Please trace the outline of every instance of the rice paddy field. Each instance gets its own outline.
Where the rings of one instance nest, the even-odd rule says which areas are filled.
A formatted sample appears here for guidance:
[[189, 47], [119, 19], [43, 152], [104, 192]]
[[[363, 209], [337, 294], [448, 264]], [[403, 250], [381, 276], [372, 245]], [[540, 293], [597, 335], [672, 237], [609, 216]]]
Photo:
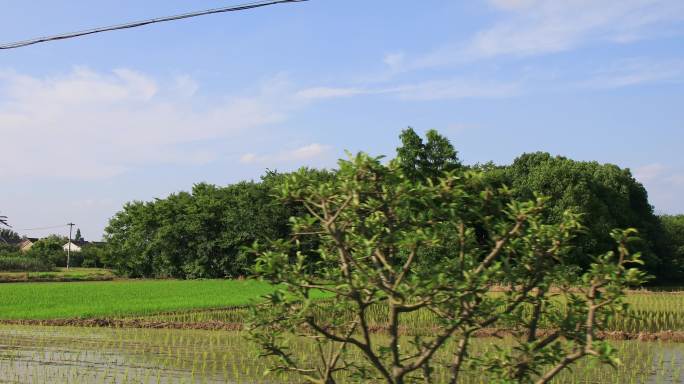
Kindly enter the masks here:
[[[258, 351], [238, 328], [221, 326], [243, 324], [246, 312], [243, 306], [252, 300], [272, 291], [273, 287], [257, 281], [198, 280], [194, 281], [145, 280], [79, 283], [24, 283], [0, 284], [0, 383], [301, 383], [297, 377], [282, 374], [263, 376], [269, 361], [257, 357]], [[631, 314], [610, 320], [609, 330], [633, 334], [666, 334], [655, 341], [613, 340], [623, 364], [615, 370], [588, 359], [561, 375], [554, 383], [684, 383], [684, 337], [667, 337], [668, 334], [684, 336], [684, 292], [636, 292], [628, 294]], [[406, 319], [405, 334], [429, 333], [435, 321], [429, 312], [417, 312]], [[50, 326], [60, 319], [110, 319], [119, 321], [115, 327]], [[473, 353], [483, 353], [495, 347], [508, 348], [512, 342], [504, 338], [482, 338], [474, 339]], [[314, 361], [320, 352], [308, 341], [292, 340], [292, 350], [304, 360]], [[381, 330], [387, 315], [378, 308], [372, 311], [372, 325]], [[488, 379], [480, 372], [467, 372], [463, 383], [486, 383]], [[174, 324], [174, 329], [153, 329]], [[34, 321], [31, 325], [15, 324], [23, 321]], [[442, 353], [445, 359], [451, 347]], [[360, 357], [350, 352], [352, 360]], [[375, 337], [384, 337], [380, 331]]]
[[[0, 382], [17, 383], [279, 383], [301, 383], [297, 377], [284, 374], [262, 375], [268, 366], [268, 360], [257, 358], [258, 350], [239, 332], [203, 331], [192, 330], [178, 331], [173, 330], [51, 327], [0, 327]], [[681, 383], [684, 378], [684, 343], [621, 341], [615, 343], [624, 364], [616, 369], [601, 365], [592, 360], [583, 360], [570, 371], [565, 371], [554, 383]], [[480, 354], [497, 347], [510, 348], [511, 342], [505, 339], [483, 339], [475, 339], [471, 353]], [[291, 347], [298, 357], [313, 361], [318, 352], [314, 345], [296, 340]], [[488, 382], [482, 372], [467, 371], [462, 382], [478, 384]], [[450, 352], [450, 346], [437, 358], [446, 360]], [[436, 365], [439, 374], [446, 378], [446, 372]], [[355, 381], [340, 379], [339, 383], [350, 383]], [[358, 355], [352, 352], [349, 358], [358, 359]]]
[[119, 280], [102, 282], [29, 283], [0, 284], [0, 319], [8, 320], [29, 319], [102, 318], [152, 314], [167, 311], [182, 311], [211, 308], [239, 306], [247, 304], [252, 300], [272, 291], [273, 287], [266, 283], [253, 280]]
[[[630, 305], [630, 314], [623, 316], [617, 316], [607, 324], [607, 331], [618, 331], [633, 334], [663, 332], [667, 331], [684, 332], [684, 292], [645, 292], [629, 293], [627, 301]], [[200, 311], [183, 311], [132, 317], [139, 320], [154, 322], [202, 323], [211, 322], [240, 323], [246, 314], [246, 310], [239, 307], [233, 308], [215, 309]], [[428, 311], [418, 311], [405, 316], [406, 322], [406, 332], [412, 334], [430, 334], [435, 323], [434, 314]], [[370, 324], [374, 327], [380, 328], [387, 323], [387, 313], [383, 310], [372, 306], [369, 311], [370, 319]]]

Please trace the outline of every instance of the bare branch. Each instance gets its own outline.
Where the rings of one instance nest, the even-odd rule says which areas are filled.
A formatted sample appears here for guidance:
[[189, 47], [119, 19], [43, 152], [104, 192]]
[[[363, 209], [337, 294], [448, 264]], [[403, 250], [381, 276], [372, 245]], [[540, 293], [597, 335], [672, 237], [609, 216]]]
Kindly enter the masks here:
[[482, 273], [487, 266], [498, 256], [500, 252], [511, 237], [518, 233], [524, 222], [526, 218], [518, 217], [515, 224], [513, 228], [509, 231], [500, 239], [495, 242], [495, 246], [490, 252], [482, 261], [475, 270], [473, 274], [478, 274]]
[[414, 261], [414, 259], [417, 253], [417, 247], [414, 247], [409, 254], [406, 261], [402, 267], [402, 269], [393, 286], [393, 289], [397, 289], [410, 269]]

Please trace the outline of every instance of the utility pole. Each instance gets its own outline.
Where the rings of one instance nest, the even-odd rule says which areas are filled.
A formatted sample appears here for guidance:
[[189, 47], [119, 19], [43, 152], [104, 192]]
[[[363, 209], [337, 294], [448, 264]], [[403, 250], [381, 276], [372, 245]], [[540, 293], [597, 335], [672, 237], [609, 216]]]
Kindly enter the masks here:
[[71, 223], [66, 224], [70, 227], [68, 244], [67, 253], [67, 260], [66, 267], [67, 271], [69, 269], [70, 257], [71, 248], [72, 240], [72, 234], [74, 223], [70, 222]]

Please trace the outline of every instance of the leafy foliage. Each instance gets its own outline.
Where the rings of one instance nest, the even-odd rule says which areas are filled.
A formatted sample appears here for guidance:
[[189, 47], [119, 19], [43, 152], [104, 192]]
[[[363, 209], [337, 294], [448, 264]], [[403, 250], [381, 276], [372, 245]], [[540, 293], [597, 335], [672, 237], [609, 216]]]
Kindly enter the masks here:
[[54, 265], [46, 261], [32, 257], [18, 254], [11, 255], [0, 255], [0, 271], [7, 272], [42, 272], [54, 270]]
[[452, 171], [463, 167], [459, 159], [458, 160], [457, 152], [447, 138], [441, 135], [436, 130], [429, 130], [426, 134], [426, 142], [410, 127], [402, 131], [400, 138], [402, 146], [397, 149], [397, 158], [402, 170], [407, 177], [412, 180], [424, 180], [428, 178], [433, 178], [440, 177], [444, 171]]
[[675, 276], [679, 277], [684, 276], [684, 215], [664, 215], [659, 217], [665, 240], [666, 247], [665, 250], [667, 258], [670, 262], [668, 264], [671, 268], [669, 272], [670, 276]]
[[[640, 284], [645, 276], [636, 269], [628, 269], [625, 264], [641, 262], [638, 254], [631, 255], [627, 247], [634, 239], [634, 230], [611, 233], [619, 248], [594, 258], [579, 281], [572, 281], [566, 272], [566, 256], [572, 249], [572, 241], [581, 230], [578, 214], [567, 211], [555, 223], [548, 219], [548, 199], [537, 195], [530, 200], [516, 200], [509, 189], [489, 187], [482, 172], [446, 172], [439, 178], [416, 183], [411, 167], [407, 176], [401, 160], [383, 166], [378, 159], [361, 154], [341, 162], [335, 179], [323, 183], [302, 172], [289, 176], [279, 189], [283, 201], [301, 203], [309, 213], [292, 219], [292, 237], [274, 240], [254, 248], [258, 256], [255, 273], [281, 287], [253, 312], [251, 334], [266, 355], [278, 357], [280, 364], [273, 369], [301, 373], [309, 382], [334, 383], [337, 375], [394, 383], [421, 381], [431, 382], [435, 353], [451, 341], [459, 347], [449, 363], [452, 383], [456, 383], [465, 364], [482, 366], [490, 382], [546, 382], [573, 362], [589, 354], [608, 364], [617, 364], [610, 346], [594, 339], [594, 334], [615, 313], [623, 309], [622, 290], [627, 284]], [[490, 356], [470, 356], [467, 347], [473, 333], [483, 328], [503, 324], [518, 331], [517, 346], [510, 352], [500, 351]], [[437, 315], [435, 330], [430, 336], [417, 336], [408, 344], [400, 338], [404, 318], [424, 309]], [[287, 335], [302, 335], [319, 344], [321, 362], [299, 361], [287, 350]], [[372, 339], [367, 314], [375, 306], [387, 311], [387, 341]], [[562, 314], [552, 310], [552, 285], [559, 286], [568, 308]], [[311, 236], [318, 240], [317, 257], [301, 250], [301, 240]], [[422, 256], [447, 245], [452, 249], [443, 257], [421, 262]], [[362, 364], [345, 359], [348, 349], [360, 350], [366, 361]], [[502, 295], [490, 295], [489, 290], [494, 283], [507, 287]], [[332, 294], [333, 300], [314, 300], [313, 295], [320, 290]], [[541, 318], [552, 332], [542, 335], [539, 331]], [[477, 236], [480, 229], [488, 236]], [[310, 264], [318, 265], [311, 273]]]
[[64, 267], [66, 266], [66, 254], [64, 251], [63, 246], [68, 240], [63, 237], [55, 235], [51, 235], [40, 240], [33, 244], [29, 251], [25, 253], [26, 257], [32, 258], [38, 260], [42, 263], [53, 266]]
[[9, 245], [18, 244], [21, 240], [21, 236], [19, 236], [19, 234], [12, 230], [7, 228], [0, 228], [0, 244], [11, 244]]
[[565, 211], [570, 210], [581, 215], [587, 229], [578, 236], [575, 243], [577, 247], [569, 257], [574, 264], [587, 268], [591, 261], [587, 255], [603, 253], [611, 249], [614, 243], [610, 235], [610, 229], [632, 227], [638, 229], [643, 239], [638, 248], [642, 252], [646, 271], [666, 279], [671, 267], [663, 249], [664, 245], [658, 220], [649, 204], [646, 189], [636, 181], [628, 169], [621, 169], [615, 165], [572, 160], [561, 156], [552, 157], [549, 153], [538, 152], [521, 155], [511, 165], [501, 170], [494, 169], [491, 178], [496, 179], [510, 186], [515, 192], [515, 196], [520, 199], [528, 199], [539, 193], [549, 197], [547, 216], [551, 222], [560, 223]]
[[76, 255], [81, 261], [80, 266], [88, 268], [107, 268], [111, 267], [111, 261], [109, 255], [106, 250], [104, 246], [96, 244], [87, 244], [82, 247], [81, 252]]

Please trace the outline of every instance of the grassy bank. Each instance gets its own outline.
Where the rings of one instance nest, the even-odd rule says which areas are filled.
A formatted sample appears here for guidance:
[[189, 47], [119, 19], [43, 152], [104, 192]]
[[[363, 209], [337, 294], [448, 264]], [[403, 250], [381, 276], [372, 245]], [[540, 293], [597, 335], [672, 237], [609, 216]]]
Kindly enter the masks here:
[[0, 272], [0, 283], [29, 282], [60, 282], [83, 281], [108, 281], [117, 278], [110, 270], [98, 268], [59, 268], [54, 271], [46, 272]]

